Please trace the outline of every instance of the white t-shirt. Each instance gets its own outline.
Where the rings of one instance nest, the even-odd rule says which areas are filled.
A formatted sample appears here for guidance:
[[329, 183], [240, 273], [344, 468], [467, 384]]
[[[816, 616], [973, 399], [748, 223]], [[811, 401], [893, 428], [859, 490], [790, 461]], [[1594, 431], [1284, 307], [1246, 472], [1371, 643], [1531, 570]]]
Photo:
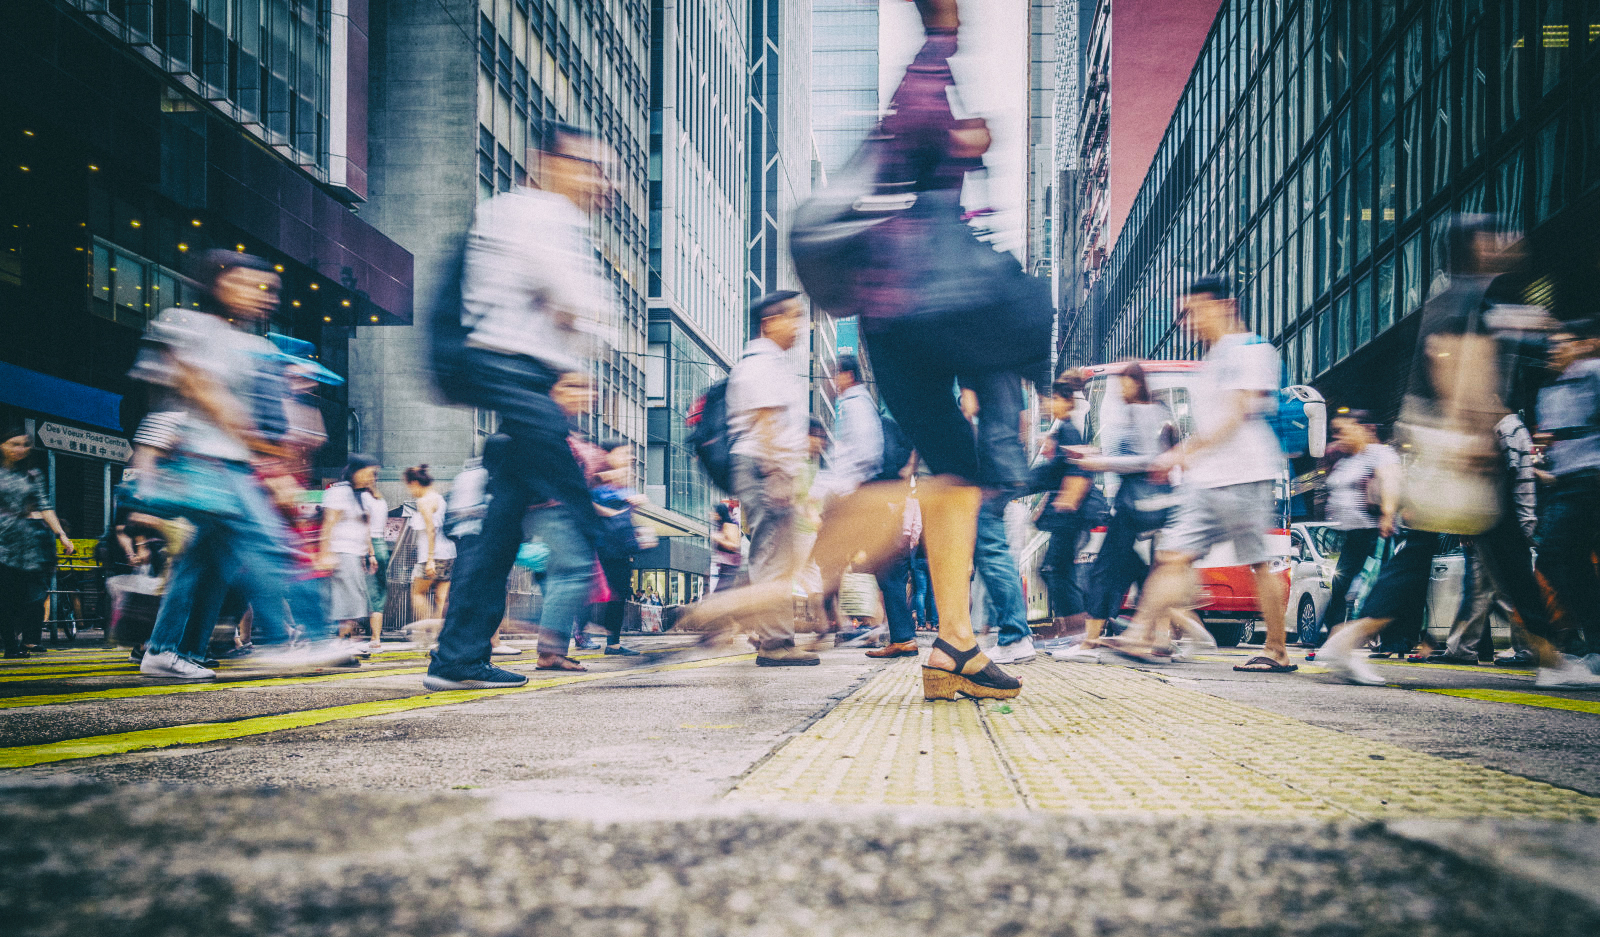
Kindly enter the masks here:
[[446, 504], [444, 497], [433, 491], [429, 491], [416, 501], [417, 512], [410, 517], [410, 527], [416, 531], [423, 532], [417, 539], [417, 562], [422, 563], [430, 559], [430, 554], [423, 539], [427, 528], [423, 518], [425, 514], [431, 519], [434, 531], [432, 559], [436, 560], [453, 559], [456, 555], [456, 544], [443, 534], [442, 528]]
[[385, 539], [388, 508], [386, 500], [367, 491], [362, 491], [361, 496], [362, 501], [366, 508], [370, 522], [369, 537], [373, 540]]
[[[364, 516], [362, 505], [358, 502], [356, 493], [348, 483], [339, 482], [324, 491], [322, 504], [325, 512], [339, 512], [333, 524], [329, 542], [331, 552], [341, 554], [364, 555], [370, 552], [372, 517]], [[380, 510], [378, 517], [384, 516]]]
[[[748, 343], [744, 355], [731, 372], [727, 390], [727, 405], [730, 430], [733, 435], [732, 454], [756, 458], [767, 458], [789, 467], [789, 474], [797, 476], [806, 457], [809, 420], [807, 408], [807, 383], [788, 356], [771, 339], [757, 338]], [[774, 452], [762, 452], [760, 441], [752, 431], [755, 410], [777, 408], [782, 410], [782, 428]]]
[[1265, 392], [1268, 396], [1257, 404], [1257, 415], [1248, 416], [1228, 439], [1218, 440], [1196, 453], [1183, 474], [1183, 482], [1203, 489], [1277, 479], [1285, 469], [1285, 459], [1274, 432], [1259, 415], [1261, 407], [1275, 405], [1271, 398], [1280, 388], [1281, 363], [1275, 347], [1250, 333], [1224, 335], [1210, 350], [1196, 376], [1192, 409], [1196, 433], [1207, 438], [1223, 423], [1231, 394], [1237, 391]]
[[1391, 447], [1380, 444], [1368, 444], [1360, 453], [1345, 457], [1336, 464], [1327, 479], [1328, 492], [1327, 517], [1337, 528], [1344, 530], [1370, 529], [1378, 526], [1378, 519], [1367, 512], [1367, 486], [1380, 467], [1388, 465], [1398, 466], [1401, 460]]

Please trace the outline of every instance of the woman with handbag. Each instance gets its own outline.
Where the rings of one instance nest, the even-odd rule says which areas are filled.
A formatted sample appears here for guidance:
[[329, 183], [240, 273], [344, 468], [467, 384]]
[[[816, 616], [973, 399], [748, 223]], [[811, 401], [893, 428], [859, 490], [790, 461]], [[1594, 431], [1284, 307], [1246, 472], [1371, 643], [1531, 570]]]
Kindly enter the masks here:
[[1496, 588], [1508, 599], [1539, 663], [1535, 687], [1570, 690], [1600, 686], [1600, 678], [1581, 663], [1566, 660], [1552, 641], [1555, 631], [1543, 591], [1534, 572], [1531, 542], [1519, 522], [1496, 428], [1506, 411], [1502, 397], [1500, 349], [1486, 321], [1496, 277], [1510, 272], [1520, 258], [1520, 248], [1491, 216], [1459, 216], [1451, 222], [1450, 241], [1452, 266], [1450, 285], [1423, 306], [1413, 379], [1395, 431], [1408, 447], [1400, 511], [1406, 528], [1393, 557], [1384, 566], [1363, 607], [1364, 616], [1333, 633], [1316, 660], [1350, 683], [1380, 686], [1386, 681], [1357, 650], [1393, 620], [1422, 615], [1433, 557], [1440, 550], [1440, 534], [1469, 535]]
[[1085, 613], [1085, 598], [1079, 584], [1076, 562], [1079, 540], [1104, 509], [1104, 500], [1095, 487], [1091, 475], [1073, 459], [1073, 454], [1083, 446], [1083, 437], [1070, 418], [1084, 382], [1070, 372], [1058, 378], [1052, 388], [1049, 405], [1055, 425], [1052, 435], [1054, 455], [1037, 480], [1047, 482], [1048, 496], [1035, 523], [1037, 528], [1050, 534], [1047, 556], [1049, 597], [1054, 622], [1058, 631], [1082, 624]]
[[33, 450], [31, 434], [22, 426], [5, 429], [0, 444], [0, 631], [6, 659], [24, 658], [46, 650], [41, 644], [47, 572], [54, 562], [57, 542], [70, 553], [74, 547], [55, 514], [42, 473], [28, 463]]
[[1164, 477], [1150, 473], [1151, 463], [1173, 446], [1177, 434], [1168, 406], [1152, 398], [1144, 369], [1135, 361], [1126, 365], [1118, 380], [1122, 406], [1111, 411], [1101, 431], [1102, 446], [1100, 454], [1076, 453], [1075, 464], [1084, 471], [1114, 473], [1119, 479], [1107, 532], [1090, 574], [1091, 587], [1084, 638], [1079, 647], [1053, 655], [1063, 659], [1098, 659], [1098, 653], [1090, 653], [1099, 646], [1105, 622], [1117, 615], [1130, 586], [1142, 580], [1148, 568], [1134, 549], [1139, 538], [1165, 526], [1173, 490]]

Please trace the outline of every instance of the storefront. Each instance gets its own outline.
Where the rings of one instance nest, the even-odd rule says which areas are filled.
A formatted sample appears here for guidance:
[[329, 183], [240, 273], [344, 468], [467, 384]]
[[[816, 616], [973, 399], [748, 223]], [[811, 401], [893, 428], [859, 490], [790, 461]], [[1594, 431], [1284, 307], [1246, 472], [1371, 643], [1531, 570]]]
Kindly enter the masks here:
[[0, 363], [0, 418], [5, 425], [22, 424], [35, 444], [34, 462], [46, 475], [50, 495], [68, 535], [79, 540], [99, 539], [110, 521], [111, 493], [131, 455], [131, 445], [120, 430], [123, 399], [120, 395], [11, 364]]
[[659, 540], [657, 547], [642, 552], [635, 558], [634, 597], [636, 601], [653, 594], [665, 605], [685, 604], [699, 600], [705, 592], [710, 559], [705, 529], [696, 529], [692, 520], [650, 504], [637, 510], [639, 519], [650, 523], [656, 530]]

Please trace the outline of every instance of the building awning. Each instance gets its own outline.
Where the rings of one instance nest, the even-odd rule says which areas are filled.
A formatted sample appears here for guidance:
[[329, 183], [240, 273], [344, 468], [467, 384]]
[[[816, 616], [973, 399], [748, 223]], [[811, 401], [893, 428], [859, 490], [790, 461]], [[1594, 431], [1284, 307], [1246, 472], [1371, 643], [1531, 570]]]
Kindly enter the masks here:
[[708, 525], [649, 502], [634, 508], [637, 519], [648, 521], [656, 529], [658, 537], [705, 537], [709, 535]]
[[121, 395], [13, 365], [0, 362], [0, 402], [27, 410], [121, 433]]

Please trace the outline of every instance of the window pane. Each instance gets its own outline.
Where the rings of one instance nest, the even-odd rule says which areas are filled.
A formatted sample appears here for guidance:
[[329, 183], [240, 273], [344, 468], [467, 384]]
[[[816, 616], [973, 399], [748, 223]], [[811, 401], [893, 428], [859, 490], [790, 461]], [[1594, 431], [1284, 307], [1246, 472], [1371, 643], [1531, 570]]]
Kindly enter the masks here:
[[1356, 262], [1364, 258], [1371, 252], [1373, 223], [1372, 196], [1372, 168], [1370, 158], [1363, 157], [1355, 172], [1354, 179], [1354, 204], [1352, 215], [1355, 225], [1354, 246]]
[[1413, 236], [1406, 244], [1401, 255], [1401, 267], [1398, 277], [1400, 289], [1399, 304], [1396, 317], [1410, 314], [1421, 307], [1422, 300], [1421, 249], [1421, 234]]
[[1394, 258], [1391, 256], [1383, 261], [1378, 268], [1377, 285], [1377, 330], [1380, 334], [1393, 324], [1395, 320]]
[[145, 315], [145, 264], [126, 255], [117, 253], [112, 268], [114, 288], [113, 293], [116, 305], [135, 311], [141, 315]]
[[1337, 333], [1333, 349], [1333, 354], [1329, 362], [1330, 365], [1343, 360], [1348, 356], [1351, 350], [1352, 327], [1351, 298], [1349, 292], [1339, 296], [1334, 303], [1333, 326]]
[[96, 244], [93, 249], [93, 267], [91, 287], [92, 297], [110, 303], [113, 299], [112, 269], [113, 265], [112, 254], [106, 247]]
[[1380, 244], [1393, 235], [1396, 221], [1396, 161], [1394, 135], [1388, 134], [1382, 141], [1377, 152], [1377, 192], [1376, 196], [1377, 214], [1377, 239]]
[[1364, 277], [1358, 283], [1353, 294], [1354, 298], [1352, 312], [1354, 323], [1354, 339], [1352, 350], [1362, 347], [1373, 338], [1372, 302], [1372, 279]]

